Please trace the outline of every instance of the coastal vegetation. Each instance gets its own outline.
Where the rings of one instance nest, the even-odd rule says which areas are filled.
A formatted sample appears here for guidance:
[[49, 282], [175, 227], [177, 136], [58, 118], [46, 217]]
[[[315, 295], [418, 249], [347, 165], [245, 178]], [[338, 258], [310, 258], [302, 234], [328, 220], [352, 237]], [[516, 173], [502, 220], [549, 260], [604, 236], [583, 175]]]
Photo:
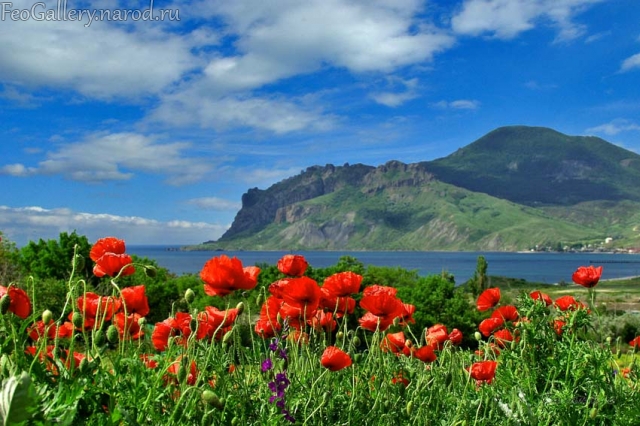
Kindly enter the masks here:
[[[490, 265], [479, 258], [475, 277], [458, 287], [447, 273], [424, 277], [403, 268], [365, 266], [354, 257], [345, 257], [329, 268], [313, 268], [302, 256], [286, 255], [275, 265], [243, 265], [241, 260], [220, 255], [211, 257], [198, 275], [175, 276], [150, 260], [127, 255], [124, 241], [109, 237], [86, 246], [84, 237], [73, 234], [18, 249], [3, 239], [0, 264], [6, 273], [0, 283], [0, 379], [0, 420], [1, 424], [70, 425], [80, 422], [91, 425], [148, 424], [249, 425], [309, 424], [472, 424], [485, 425], [546, 424], [551, 425], [598, 424], [633, 425], [640, 413], [637, 347], [640, 343], [640, 323], [633, 307], [613, 306], [613, 300], [640, 302], [638, 279], [600, 282], [601, 267], [580, 267], [573, 275], [573, 283], [550, 286], [490, 275]], [[20, 261], [38, 246], [51, 266], [69, 271], [61, 280], [37, 262]], [[76, 241], [70, 260], [61, 248], [69, 241]]]

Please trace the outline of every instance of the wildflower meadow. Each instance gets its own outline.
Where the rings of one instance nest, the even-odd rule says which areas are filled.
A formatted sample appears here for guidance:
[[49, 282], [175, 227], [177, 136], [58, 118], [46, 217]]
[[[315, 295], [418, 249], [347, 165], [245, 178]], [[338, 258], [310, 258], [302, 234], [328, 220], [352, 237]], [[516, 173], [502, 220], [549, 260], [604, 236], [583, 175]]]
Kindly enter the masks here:
[[[155, 274], [151, 266], [135, 262], [120, 239], [109, 237], [94, 242], [87, 260], [76, 252], [70, 260], [72, 268], [57, 306], [48, 306], [39, 299], [42, 288], [34, 278], [0, 283], [0, 425], [570, 425], [637, 425], [640, 421], [640, 383], [636, 350], [640, 343], [640, 336], [628, 342], [597, 333], [601, 314], [595, 306], [602, 267], [580, 266], [573, 275], [575, 293], [553, 299], [542, 291], [524, 292], [514, 300], [505, 300], [498, 287], [482, 288], [476, 298], [469, 293], [463, 308], [476, 313], [479, 322], [457, 326], [433, 323], [418, 327], [416, 321], [422, 313], [404, 300], [393, 285], [363, 284], [363, 276], [355, 271], [339, 271], [318, 281], [308, 275], [310, 267], [302, 255], [285, 255], [277, 264], [277, 274], [269, 285], [257, 286], [262, 269], [218, 253], [203, 265], [197, 287], [185, 289], [180, 299], [165, 318], [153, 322], [146, 285], [130, 282], [137, 270]], [[107, 285], [93, 286], [81, 272], [89, 262], [94, 275]], [[195, 294], [204, 292], [207, 304], [195, 303]]]

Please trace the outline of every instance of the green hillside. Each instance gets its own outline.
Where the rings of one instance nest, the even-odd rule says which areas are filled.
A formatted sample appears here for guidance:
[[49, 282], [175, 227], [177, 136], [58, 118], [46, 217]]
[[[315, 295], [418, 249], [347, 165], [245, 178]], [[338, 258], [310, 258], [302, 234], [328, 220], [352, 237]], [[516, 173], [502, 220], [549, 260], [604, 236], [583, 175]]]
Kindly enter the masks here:
[[253, 188], [243, 195], [242, 206], [230, 228], [218, 241], [210, 241], [191, 249], [296, 250], [311, 249], [388, 250], [490, 250], [503, 251], [526, 250], [537, 247], [591, 246], [600, 248], [606, 239], [613, 238], [606, 248], [640, 248], [640, 156], [596, 137], [568, 136], [547, 128], [515, 126], [497, 129], [447, 157], [432, 161], [409, 164], [393, 161], [377, 167], [359, 164], [338, 166], [313, 166], [264, 190]]
[[596, 137], [568, 136], [548, 128], [517, 126], [496, 129], [478, 140], [446, 157], [427, 163], [428, 168], [438, 179], [454, 185], [528, 205], [570, 205], [586, 201], [603, 200], [618, 201], [628, 199], [640, 201], [640, 156]]

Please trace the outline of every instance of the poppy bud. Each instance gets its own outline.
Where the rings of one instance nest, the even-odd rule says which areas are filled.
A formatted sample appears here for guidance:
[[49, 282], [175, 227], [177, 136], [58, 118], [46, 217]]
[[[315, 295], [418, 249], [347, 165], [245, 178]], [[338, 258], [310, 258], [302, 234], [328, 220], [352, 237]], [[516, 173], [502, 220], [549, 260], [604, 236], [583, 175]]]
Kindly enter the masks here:
[[110, 325], [107, 329], [106, 335], [107, 339], [110, 343], [114, 343], [118, 342], [119, 338], [119, 333], [117, 329], [114, 325]]
[[406, 409], [407, 415], [410, 417], [413, 411], [413, 401], [409, 401], [407, 404]]
[[231, 421], [231, 425], [234, 426], [238, 425], [240, 421], [238, 417], [233, 417]]
[[195, 294], [192, 289], [191, 290], [190, 288], [185, 291], [185, 295], [184, 297], [188, 304], [193, 302], [195, 298]]
[[393, 326], [397, 327], [399, 325], [401, 318], [399, 317], [395, 317], [393, 320]]
[[83, 270], [85, 267], [85, 259], [82, 255], [78, 254], [75, 254], [73, 259], [72, 262], [72, 268], [74, 265], [76, 270]]
[[256, 304], [257, 306], [261, 306], [263, 301], [263, 297], [262, 293], [259, 293], [256, 299]]
[[191, 331], [194, 333], [197, 331], [198, 327], [198, 322], [196, 318], [192, 318], [189, 326]]
[[595, 407], [591, 409], [589, 413], [589, 417], [592, 419], [595, 419], [598, 413], [597, 407], [596, 409]]
[[344, 333], [341, 331], [336, 334], [336, 339], [339, 340], [344, 338]]
[[145, 317], [140, 317], [137, 322], [138, 322], [139, 327], [143, 327], [145, 326], [147, 321]]
[[204, 402], [220, 410], [224, 409], [224, 401], [219, 398], [213, 391], [209, 390], [205, 390], [202, 394], [202, 398]]
[[224, 334], [223, 339], [222, 338], [223, 343], [228, 343], [231, 339], [233, 335], [233, 330], [230, 330]]
[[183, 362], [179, 367], [177, 375], [178, 379], [180, 382], [184, 382], [187, 377], [189, 370], [188, 366]]
[[78, 313], [77, 311], [73, 313], [72, 318], [72, 323], [76, 328], [80, 329], [84, 328], [84, 320], [83, 316], [79, 311]]
[[612, 339], [611, 336], [608, 336], [606, 339], [607, 344], [611, 344]]
[[157, 274], [157, 271], [155, 267], [154, 266], [146, 265], [145, 264], [144, 269], [145, 275], [150, 278], [155, 278]]
[[482, 340], [482, 336], [480, 332], [476, 331], [474, 334], [474, 336], [477, 341], [481, 341]]
[[236, 306], [237, 311], [237, 315], [241, 315], [243, 312], [245, 308], [245, 306], [243, 302], [239, 302]]
[[95, 332], [94, 339], [94, 343], [99, 347], [105, 344], [105, 334], [103, 330], [98, 330]]
[[361, 342], [361, 341], [358, 336], [354, 336], [352, 340], [353, 345], [357, 347], [358, 346], [360, 346]]
[[6, 294], [0, 298], [0, 314], [4, 315], [5, 314], [7, 313], [10, 306], [11, 301], [8, 295], [9, 294]]
[[49, 324], [49, 323], [52, 319], [53, 315], [51, 311], [47, 309], [48, 310], [44, 310], [42, 314], [42, 319], [43, 323], [45, 326]]

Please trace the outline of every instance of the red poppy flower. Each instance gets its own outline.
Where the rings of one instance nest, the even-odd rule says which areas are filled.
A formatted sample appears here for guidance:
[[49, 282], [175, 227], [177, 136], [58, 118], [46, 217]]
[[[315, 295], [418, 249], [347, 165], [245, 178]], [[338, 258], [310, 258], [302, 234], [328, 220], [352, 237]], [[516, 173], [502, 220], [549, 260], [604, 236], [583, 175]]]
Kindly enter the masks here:
[[226, 310], [219, 310], [218, 308], [211, 306], [206, 306], [204, 312], [201, 312], [199, 318], [209, 324], [209, 334], [211, 338], [217, 330], [233, 326], [238, 316], [238, 308], [230, 308]]
[[391, 352], [395, 354], [402, 353], [405, 346], [406, 340], [404, 333], [402, 331], [395, 333], [390, 333], [385, 336], [380, 344], [381, 349], [386, 352]]
[[298, 255], [288, 254], [279, 259], [277, 263], [277, 267], [279, 271], [286, 275], [291, 276], [298, 277], [304, 275], [305, 272], [308, 266], [308, 262], [306, 260], [302, 255]]
[[477, 309], [480, 311], [485, 311], [492, 308], [498, 304], [500, 300], [501, 295], [499, 287], [495, 287], [484, 290], [482, 294], [478, 297], [477, 304]]
[[[372, 287], [368, 287], [365, 291], [363, 296], [360, 302], [360, 306], [364, 309], [379, 317], [389, 318], [392, 320], [397, 317], [401, 317], [404, 313], [404, 309], [402, 301], [396, 297], [395, 292], [383, 291], [374, 292], [372, 293], [366, 291]], [[382, 286], [372, 286], [375, 287], [382, 288]]]
[[454, 328], [449, 335], [448, 338], [452, 343], [454, 345], [460, 345], [463, 339], [463, 335], [461, 331], [456, 328]]
[[6, 295], [9, 297], [10, 302], [8, 311], [13, 313], [20, 318], [25, 319], [31, 314], [31, 302], [26, 292], [19, 288], [13, 286], [5, 287], [0, 285], [0, 299]]
[[556, 319], [553, 323], [554, 330], [558, 336], [561, 336], [563, 333], [566, 322], [560, 319]]
[[361, 283], [364, 277], [351, 271], [346, 271], [334, 274], [326, 278], [323, 283], [322, 289], [332, 296], [342, 297], [346, 297], [359, 292]]
[[131, 256], [124, 254], [119, 254], [107, 252], [95, 261], [96, 263], [93, 269], [93, 272], [96, 277], [102, 277], [106, 275], [113, 277], [117, 276], [122, 271], [121, 275], [125, 276], [133, 274], [135, 270]]
[[[167, 372], [173, 376], [173, 378], [165, 377], [165, 381], [170, 381], [177, 382], [177, 377], [179, 377], [179, 373], [186, 363], [182, 360], [182, 356], [180, 356], [168, 367]], [[196, 384], [198, 372], [196, 362], [192, 360], [189, 364], [189, 371], [187, 375], [186, 380], [187, 384], [192, 386]]]
[[273, 296], [269, 296], [262, 306], [259, 318], [257, 321], [254, 328], [255, 332], [264, 338], [274, 337], [276, 333], [280, 331], [281, 325], [278, 320], [278, 313], [283, 303], [282, 299]]
[[504, 305], [506, 306], [501, 306], [495, 309], [492, 313], [491, 317], [497, 317], [501, 318], [505, 321], [517, 321], [519, 317], [516, 307], [512, 305]]
[[551, 297], [546, 294], [538, 290], [536, 290], [530, 293], [530, 297], [535, 300], [539, 300], [544, 302], [547, 305], [545, 306], [549, 306], [553, 303]]
[[325, 309], [331, 312], [334, 312], [337, 318], [340, 318], [346, 314], [351, 314], [355, 311], [356, 301], [351, 297], [342, 297], [336, 296], [330, 293], [322, 286], [320, 289], [321, 294], [320, 299], [319, 308]]
[[490, 336], [493, 332], [504, 325], [504, 320], [501, 318], [489, 318], [482, 321], [481, 322], [478, 327], [481, 333], [486, 337]]
[[449, 334], [447, 329], [445, 325], [441, 324], [437, 324], [428, 328], [425, 335], [427, 344], [435, 349], [441, 350], [444, 344], [449, 338]]
[[[289, 279], [282, 287], [282, 298], [285, 303], [299, 312], [296, 317], [310, 319], [314, 314], [319, 305], [320, 299], [320, 288], [315, 280], [302, 276], [304, 277], [293, 278]], [[289, 311], [287, 316], [294, 317], [293, 312]]]
[[493, 335], [496, 341], [496, 342], [500, 347], [505, 348], [507, 343], [511, 342], [514, 338], [512, 334], [509, 330], [505, 329], [501, 329], [496, 331], [495, 331]]
[[113, 319], [113, 323], [116, 327], [118, 331], [121, 338], [126, 339], [130, 338], [134, 340], [140, 339], [144, 334], [143, 330], [139, 324], [139, 320], [142, 316], [136, 313], [132, 313], [128, 315], [125, 315], [124, 312], [119, 312], [115, 314]]
[[370, 312], [366, 312], [362, 317], [358, 319], [360, 326], [365, 329], [372, 332], [380, 331], [384, 331], [388, 329], [391, 325], [393, 323], [393, 319], [389, 318], [385, 318], [374, 315]]
[[323, 331], [330, 332], [334, 331], [337, 325], [332, 312], [326, 312], [318, 310], [314, 316], [310, 320], [306, 321], [317, 331]]
[[403, 307], [403, 312], [401, 316], [400, 326], [404, 326], [410, 323], [415, 324], [415, 320], [413, 317], [414, 312], [415, 314], [416, 309], [415, 305], [404, 303], [402, 303]]
[[340, 349], [334, 346], [328, 346], [324, 351], [321, 357], [321, 365], [331, 371], [337, 371], [350, 366], [352, 363], [351, 357], [346, 353]]
[[206, 294], [212, 296], [224, 296], [229, 294], [236, 290], [249, 290], [254, 288], [257, 283], [257, 277], [260, 271], [259, 267], [243, 267], [241, 261], [235, 257], [230, 258], [224, 254], [219, 257], [215, 257], [206, 262], [200, 273], [201, 278], [204, 282], [204, 289]]
[[90, 258], [96, 263], [105, 253], [124, 254], [126, 250], [124, 240], [119, 239], [114, 237], [106, 237], [98, 240], [92, 247], [90, 253]]
[[101, 320], [110, 320], [115, 312], [119, 310], [121, 306], [121, 300], [110, 296], [100, 296], [92, 292], [87, 292], [84, 296], [80, 296], [77, 300], [77, 306], [81, 313], [82, 313], [87, 317], [93, 319], [99, 318]]
[[46, 327], [42, 320], [39, 320], [30, 327], [27, 331], [31, 339], [36, 340], [45, 337], [51, 340], [55, 339], [56, 337], [61, 338], [67, 338], [72, 336], [73, 332], [73, 326], [70, 322], [66, 322], [59, 326], [51, 319]]
[[639, 347], [640, 345], [640, 336], [638, 336], [629, 342], [629, 346], [630, 345], [634, 347]]
[[289, 280], [289, 278], [285, 278], [276, 281], [270, 284], [268, 288], [269, 292], [274, 296], [278, 298], [282, 298], [283, 290], [284, 287]]
[[562, 311], [573, 310], [583, 307], [582, 303], [578, 302], [575, 298], [569, 295], [558, 297], [555, 302], [555, 306]]
[[145, 286], [143, 285], [123, 288], [121, 292], [122, 300], [128, 314], [136, 313], [142, 317], [144, 317], [148, 314], [150, 310], [145, 292]]
[[425, 363], [429, 363], [433, 362], [437, 359], [437, 355], [435, 354], [434, 349], [431, 345], [425, 345], [418, 349], [412, 348], [411, 352], [411, 356], [420, 360]]
[[403, 372], [397, 372], [391, 380], [392, 384], [402, 384], [405, 388], [410, 384], [410, 380], [406, 377], [404, 376]]
[[472, 378], [476, 380], [478, 384], [485, 382], [489, 384], [492, 382], [495, 377], [495, 374], [497, 366], [497, 361], [481, 361], [473, 364], [469, 370]]
[[600, 279], [602, 272], [603, 266], [595, 267], [591, 265], [587, 267], [582, 266], [577, 269], [572, 275], [572, 279], [575, 283], [587, 288], [591, 288], [596, 286]]
[[363, 292], [363, 296], [370, 296], [383, 294], [396, 297], [397, 293], [397, 289], [392, 287], [387, 286], [383, 286], [375, 284], [365, 288]]

